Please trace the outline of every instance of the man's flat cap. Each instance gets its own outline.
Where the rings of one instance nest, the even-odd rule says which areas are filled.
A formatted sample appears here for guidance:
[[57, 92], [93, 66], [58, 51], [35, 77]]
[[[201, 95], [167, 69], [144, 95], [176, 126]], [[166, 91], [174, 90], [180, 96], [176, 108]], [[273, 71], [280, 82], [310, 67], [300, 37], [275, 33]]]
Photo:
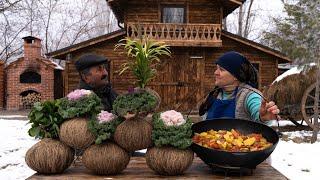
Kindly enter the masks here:
[[75, 66], [77, 70], [77, 71], [81, 71], [87, 68], [89, 68], [98, 65], [102, 64], [108, 61], [109, 60], [105, 57], [92, 54], [87, 54], [82, 56], [75, 62]]

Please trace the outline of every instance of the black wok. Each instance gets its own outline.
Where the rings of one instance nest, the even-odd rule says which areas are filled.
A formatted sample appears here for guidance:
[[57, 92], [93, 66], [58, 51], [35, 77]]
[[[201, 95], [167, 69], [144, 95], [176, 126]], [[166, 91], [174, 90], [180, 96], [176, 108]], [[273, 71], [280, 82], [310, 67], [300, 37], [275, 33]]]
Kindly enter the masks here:
[[253, 169], [262, 162], [272, 153], [276, 146], [279, 140], [279, 137], [276, 131], [266, 125], [256, 122], [246, 120], [236, 119], [215, 119], [203, 121], [193, 124], [192, 129], [194, 133], [199, 133], [207, 131], [212, 129], [215, 130], [228, 130], [235, 129], [246, 135], [252, 133], [256, 133], [263, 134], [261, 135], [274, 145], [266, 149], [260, 151], [246, 152], [230, 152], [219, 150], [214, 149], [206, 148], [195, 143], [191, 145], [192, 150], [197, 154], [197, 156], [210, 166], [232, 167], [243, 168], [248, 168]]

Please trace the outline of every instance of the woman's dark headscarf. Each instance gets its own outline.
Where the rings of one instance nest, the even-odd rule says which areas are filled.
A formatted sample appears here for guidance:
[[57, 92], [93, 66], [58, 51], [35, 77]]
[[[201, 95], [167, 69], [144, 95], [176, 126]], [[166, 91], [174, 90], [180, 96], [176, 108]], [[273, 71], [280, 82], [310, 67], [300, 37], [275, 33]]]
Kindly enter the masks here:
[[242, 83], [245, 83], [255, 88], [257, 88], [258, 84], [257, 79], [257, 71], [251, 63], [244, 56], [239, 53], [234, 51], [230, 51], [222, 55], [216, 62], [219, 66], [223, 68], [229, 72]]

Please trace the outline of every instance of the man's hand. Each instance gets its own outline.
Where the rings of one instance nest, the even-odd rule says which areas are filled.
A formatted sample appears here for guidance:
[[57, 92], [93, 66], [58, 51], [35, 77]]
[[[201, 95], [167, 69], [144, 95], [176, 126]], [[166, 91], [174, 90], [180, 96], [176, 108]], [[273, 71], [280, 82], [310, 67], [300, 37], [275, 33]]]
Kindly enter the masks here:
[[263, 121], [273, 120], [277, 119], [277, 117], [280, 112], [280, 111], [273, 101], [268, 102], [268, 104], [264, 99], [261, 104], [260, 111], [260, 120]]
[[127, 120], [134, 118], [136, 114], [132, 113], [128, 113], [123, 117]]

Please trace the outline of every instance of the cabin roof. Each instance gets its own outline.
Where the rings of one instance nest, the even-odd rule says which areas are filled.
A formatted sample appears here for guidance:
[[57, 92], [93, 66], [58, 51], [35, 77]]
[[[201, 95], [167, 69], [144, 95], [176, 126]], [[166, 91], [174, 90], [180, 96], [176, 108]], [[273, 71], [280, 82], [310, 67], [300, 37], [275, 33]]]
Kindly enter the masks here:
[[66, 56], [67, 54], [77, 50], [85, 48], [89, 46], [94, 45], [98, 43], [107, 41], [107, 40], [115, 38], [126, 34], [126, 32], [122, 29], [107, 34], [90, 39], [73, 45], [48, 53], [46, 55], [54, 58], [66, 60]]
[[[95, 45], [98, 43], [106, 42], [106, 41], [122, 36], [124, 37], [126, 35], [126, 31], [123, 29], [116, 31], [91, 39], [66, 47], [62, 49], [51, 52], [45, 55], [51, 56], [53, 58], [65, 60], [66, 60], [67, 53], [68, 54], [73, 52], [79, 50]], [[280, 58], [279, 64], [280, 63], [287, 63], [292, 61], [285, 55], [278, 51], [263, 45], [234, 34], [226, 31], [222, 31], [222, 36], [231, 39], [240, 43], [251, 47], [266, 53], [276, 57]]]
[[281, 59], [282, 60], [278, 62], [280, 63], [287, 63], [292, 61], [284, 54], [279, 51], [276, 50], [261, 44], [250, 40], [242, 37], [238, 35], [231, 33], [227, 31], [223, 30], [222, 32], [222, 36], [232, 39], [241, 43], [249, 46], [264, 52], [271, 55], [275, 56]]
[[[107, 0], [108, 4], [112, 10], [116, 17], [119, 22], [122, 23], [124, 22], [124, 12], [127, 5], [128, 0]], [[222, 5], [223, 3], [224, 10], [223, 17], [225, 17], [231, 13], [242, 4], [247, 0], [221, 0]]]

